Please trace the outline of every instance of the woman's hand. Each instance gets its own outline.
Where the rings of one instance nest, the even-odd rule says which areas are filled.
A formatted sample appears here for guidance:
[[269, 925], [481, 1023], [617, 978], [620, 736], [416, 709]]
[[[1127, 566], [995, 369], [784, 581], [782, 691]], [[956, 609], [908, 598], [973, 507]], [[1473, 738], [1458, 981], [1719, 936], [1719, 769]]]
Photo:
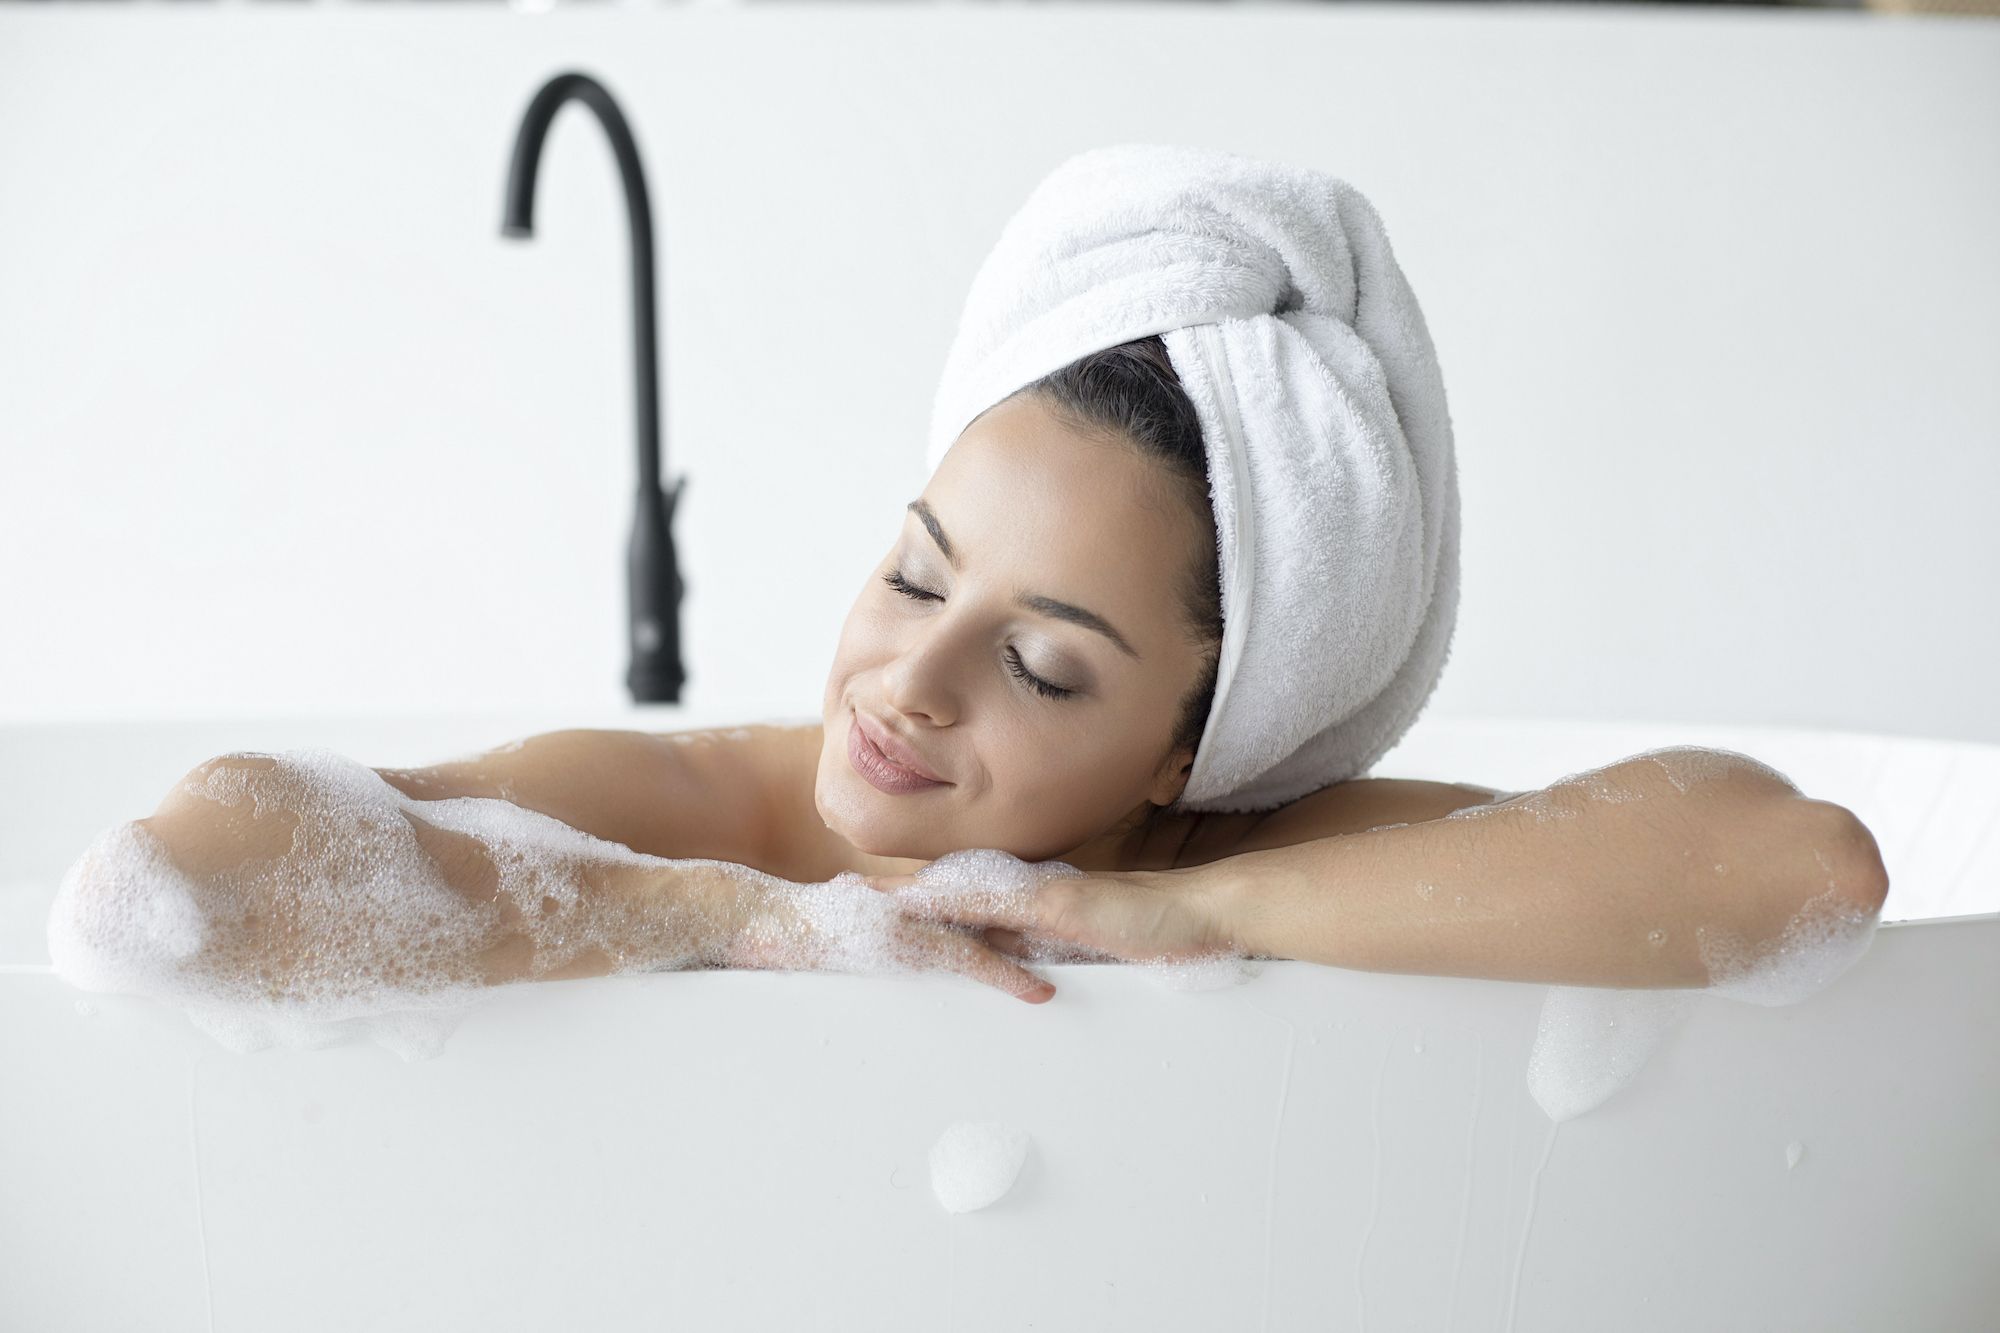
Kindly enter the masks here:
[[[1029, 864], [997, 851], [952, 853], [910, 875], [865, 877], [863, 882], [893, 898], [911, 919], [975, 928], [993, 947], [1013, 956], [1039, 961], [1057, 956], [1047, 946], [1051, 941], [1114, 960], [1177, 962], [1238, 952], [1216, 882], [1199, 867], [1160, 871], [1081, 872], [1059, 862]], [[964, 859], [985, 857], [986, 864]]]
[[1053, 986], [970, 931], [911, 917], [899, 911], [893, 901], [873, 892], [851, 871], [824, 883], [800, 884], [742, 867], [731, 867], [711, 910], [721, 965], [731, 967], [858, 972], [948, 970], [1034, 1003], [1044, 1003], [1056, 993]]

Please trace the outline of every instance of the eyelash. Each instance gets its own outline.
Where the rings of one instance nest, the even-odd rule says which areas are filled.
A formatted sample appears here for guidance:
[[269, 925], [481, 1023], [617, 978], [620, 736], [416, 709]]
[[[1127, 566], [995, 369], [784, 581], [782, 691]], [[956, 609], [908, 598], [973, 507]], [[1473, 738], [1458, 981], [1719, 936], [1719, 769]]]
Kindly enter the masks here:
[[[1009, 647], [1007, 654], [1010, 672], [1044, 696], [1053, 699], [1068, 698], [1077, 691], [1055, 686], [1028, 671], [1014, 648]], [[884, 576], [884, 582], [904, 596], [913, 600], [943, 600], [937, 595], [909, 584], [898, 569]]]

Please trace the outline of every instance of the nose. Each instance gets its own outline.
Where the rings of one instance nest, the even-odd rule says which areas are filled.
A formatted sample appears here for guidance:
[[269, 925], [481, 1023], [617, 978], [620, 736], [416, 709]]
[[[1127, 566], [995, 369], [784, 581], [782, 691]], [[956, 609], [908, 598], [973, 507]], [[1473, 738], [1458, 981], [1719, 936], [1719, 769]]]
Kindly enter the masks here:
[[887, 703], [907, 716], [922, 716], [936, 725], [950, 725], [955, 719], [961, 682], [959, 678], [965, 646], [948, 615], [938, 615], [911, 629], [903, 650], [885, 665], [881, 674]]

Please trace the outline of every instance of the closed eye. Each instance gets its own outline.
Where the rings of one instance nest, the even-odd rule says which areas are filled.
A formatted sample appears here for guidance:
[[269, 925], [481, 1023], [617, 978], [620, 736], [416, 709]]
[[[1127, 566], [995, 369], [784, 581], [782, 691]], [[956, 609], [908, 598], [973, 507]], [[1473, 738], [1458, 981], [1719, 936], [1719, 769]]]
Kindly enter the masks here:
[[[1074, 695], [1076, 691], [1051, 684], [1027, 670], [1016, 649], [1010, 646], [1006, 653], [1009, 671], [1043, 696], [1054, 699], [1063, 699]], [[906, 597], [917, 601], [942, 601], [943, 597], [910, 584], [897, 569], [884, 576], [884, 582]]]

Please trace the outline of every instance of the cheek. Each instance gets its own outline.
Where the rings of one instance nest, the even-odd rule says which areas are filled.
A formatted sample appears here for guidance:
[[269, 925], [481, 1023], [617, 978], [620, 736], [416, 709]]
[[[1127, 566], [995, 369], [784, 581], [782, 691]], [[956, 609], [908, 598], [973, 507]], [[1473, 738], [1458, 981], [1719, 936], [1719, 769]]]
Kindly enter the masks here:
[[864, 588], [850, 609], [843, 623], [837, 653], [842, 661], [863, 661], [884, 649], [894, 636], [897, 622], [895, 617], [896, 607], [886, 604], [873, 588]]
[[1108, 743], [1095, 726], [1079, 725], [1073, 718], [1057, 716], [1010, 728], [993, 748], [994, 757], [989, 766], [996, 790], [1007, 792], [1005, 805], [1014, 819], [1081, 830], [1084, 836], [1125, 812], [1124, 790], [1131, 784], [1131, 762], [1119, 745]]
[[830, 692], [869, 660], [884, 636], [880, 612], [868, 605], [868, 595], [865, 591], [849, 612], [842, 625], [834, 650], [829, 676]]
[[822, 722], [831, 722], [844, 715], [853, 700], [856, 679], [877, 669], [893, 659], [897, 649], [897, 624], [894, 618], [894, 608], [884, 608], [865, 587], [843, 623], [829, 663], [822, 701]]

